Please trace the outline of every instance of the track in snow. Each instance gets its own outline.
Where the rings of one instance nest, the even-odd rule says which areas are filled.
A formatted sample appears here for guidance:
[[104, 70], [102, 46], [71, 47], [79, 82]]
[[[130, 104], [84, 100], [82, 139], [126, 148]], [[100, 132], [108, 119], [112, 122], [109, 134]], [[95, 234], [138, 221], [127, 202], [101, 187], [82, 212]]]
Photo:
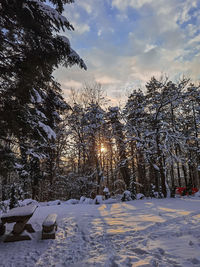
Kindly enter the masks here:
[[[70, 267], [134, 267], [189, 267], [200, 266], [200, 214], [199, 207], [200, 201], [192, 203], [192, 200], [181, 200], [146, 200], [121, 203], [97, 205], [66, 205], [47, 207], [42, 207], [38, 208], [37, 213], [33, 219], [33, 224], [38, 233], [32, 234], [33, 240], [6, 244], [0, 241], [0, 266], [5, 267], [59, 267], [63, 266]], [[58, 231], [56, 235], [56, 240], [44, 241], [40, 240], [41, 228], [41, 223], [46, 214], [55, 212], [59, 214]]]

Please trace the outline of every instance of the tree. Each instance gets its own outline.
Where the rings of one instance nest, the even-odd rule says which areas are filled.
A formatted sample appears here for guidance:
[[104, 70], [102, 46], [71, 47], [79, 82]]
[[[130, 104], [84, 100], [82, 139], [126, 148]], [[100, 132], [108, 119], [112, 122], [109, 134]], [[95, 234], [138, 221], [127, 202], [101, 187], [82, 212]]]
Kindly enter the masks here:
[[107, 117], [112, 127], [112, 133], [115, 140], [118, 153], [119, 160], [118, 164], [118, 168], [121, 175], [125, 183], [127, 188], [129, 188], [130, 182], [130, 176], [127, 159], [125, 142], [125, 138], [123, 130], [123, 125], [120, 120], [120, 111], [118, 107], [109, 107], [107, 115]]
[[[61, 29], [73, 30], [73, 26], [68, 21], [62, 14], [64, 4], [68, 4], [73, 2], [73, 0], [50, 0], [48, 4], [41, 0], [32, 0], [28, 1], [22, 0], [9, 0], [7, 1], [1, 1], [0, 10], [0, 97], [1, 95], [0, 106], [1, 111], [0, 124], [1, 132], [0, 141], [1, 147], [5, 147], [10, 139], [15, 140], [15, 145], [19, 147], [17, 157], [20, 157], [20, 162], [22, 167], [19, 172], [24, 181], [33, 174], [31, 164], [39, 171], [39, 161], [46, 156], [42, 149], [48, 142], [54, 133], [41, 111], [41, 107], [45, 100], [50, 88], [55, 91], [55, 82], [51, 72], [61, 64], [67, 67], [77, 63], [82, 68], [86, 69], [84, 62], [71, 47], [68, 38], [57, 34]], [[17, 158], [13, 162], [13, 169], [15, 165]], [[57, 91], [57, 95], [62, 93]]]
[[138, 91], [134, 90], [128, 98], [128, 100], [125, 106], [124, 112], [124, 116], [126, 121], [125, 125], [126, 133], [127, 140], [129, 144], [129, 155], [130, 153], [132, 171], [131, 180], [132, 188], [133, 194], [135, 194], [136, 182], [136, 177], [138, 182], [140, 185], [140, 190], [142, 194], [147, 194], [148, 188], [148, 182], [146, 178], [145, 150], [144, 136], [146, 129], [146, 120], [145, 103], [146, 105], [145, 97], [142, 91], [139, 89]]

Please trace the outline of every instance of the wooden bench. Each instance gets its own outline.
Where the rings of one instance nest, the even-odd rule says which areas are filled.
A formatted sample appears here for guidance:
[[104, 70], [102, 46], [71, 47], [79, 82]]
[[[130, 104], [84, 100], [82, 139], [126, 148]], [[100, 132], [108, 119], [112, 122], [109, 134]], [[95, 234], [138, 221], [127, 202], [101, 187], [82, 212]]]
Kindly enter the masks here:
[[2, 230], [5, 226], [5, 223], [15, 223], [12, 232], [5, 238], [4, 242], [9, 242], [25, 240], [31, 240], [30, 236], [25, 233], [23, 233], [25, 229], [28, 233], [32, 233], [35, 232], [31, 224], [27, 224], [28, 220], [31, 218], [37, 207], [36, 205], [29, 205], [27, 206], [14, 208], [10, 210], [6, 213], [2, 215], [1, 220], [2, 221], [1, 228]]
[[57, 214], [49, 214], [45, 219], [42, 225], [42, 239], [55, 239], [55, 233], [57, 229], [57, 224], [56, 220], [57, 218]]

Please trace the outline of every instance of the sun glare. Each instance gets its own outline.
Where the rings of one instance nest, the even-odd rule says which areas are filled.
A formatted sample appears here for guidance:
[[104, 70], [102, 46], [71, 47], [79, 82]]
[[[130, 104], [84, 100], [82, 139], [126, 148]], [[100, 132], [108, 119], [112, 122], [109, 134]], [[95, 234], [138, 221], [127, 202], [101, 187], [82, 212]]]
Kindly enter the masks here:
[[101, 148], [100, 149], [102, 153], [105, 153], [106, 151], [106, 149], [103, 144], [101, 144]]

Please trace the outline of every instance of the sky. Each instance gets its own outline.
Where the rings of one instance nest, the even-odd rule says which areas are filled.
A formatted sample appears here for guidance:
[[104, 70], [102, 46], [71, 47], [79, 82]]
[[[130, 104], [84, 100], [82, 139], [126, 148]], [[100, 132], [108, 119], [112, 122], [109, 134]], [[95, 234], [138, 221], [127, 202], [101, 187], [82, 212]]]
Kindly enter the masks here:
[[81, 57], [87, 65], [87, 71], [81, 69], [76, 66], [67, 69], [60, 67], [55, 73], [55, 77], [61, 85], [66, 99], [69, 95], [70, 87], [77, 90], [87, 84], [101, 83], [102, 87], [107, 93], [108, 97], [117, 103], [121, 99], [125, 99], [132, 89], [143, 88], [152, 76], [159, 78], [163, 75], [167, 75], [171, 80], [176, 81], [184, 75], [191, 78], [195, 82], [200, 80], [200, 0], [83, 0], [75, 0], [75, 3], [66, 5], [63, 15], [71, 22], [75, 29], [72, 33], [68, 31], [64, 33], [69, 39], [73, 48]]

